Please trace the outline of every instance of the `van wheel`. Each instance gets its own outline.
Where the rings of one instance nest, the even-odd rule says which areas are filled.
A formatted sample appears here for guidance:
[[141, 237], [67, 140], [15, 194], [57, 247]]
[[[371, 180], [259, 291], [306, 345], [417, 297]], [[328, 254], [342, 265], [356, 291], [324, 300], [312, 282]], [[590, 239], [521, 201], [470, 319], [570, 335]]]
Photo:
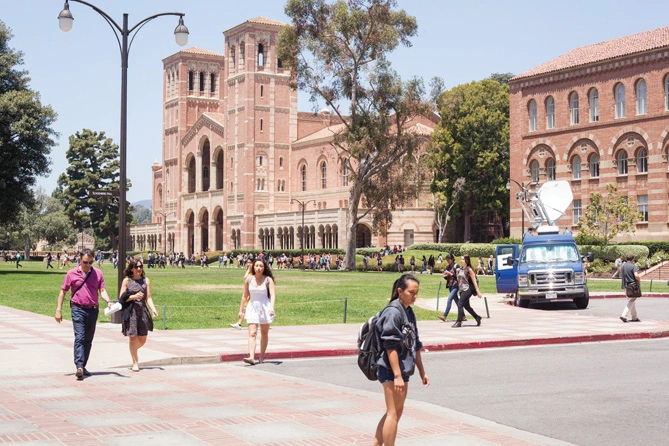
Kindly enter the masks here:
[[516, 292], [514, 302], [515, 306], [526, 308], [529, 306], [529, 300], [521, 300], [518, 292]]
[[578, 309], [585, 309], [588, 307], [589, 301], [589, 291], [587, 287], [586, 286], [585, 291], [583, 297], [573, 299], [573, 300], [575, 304]]

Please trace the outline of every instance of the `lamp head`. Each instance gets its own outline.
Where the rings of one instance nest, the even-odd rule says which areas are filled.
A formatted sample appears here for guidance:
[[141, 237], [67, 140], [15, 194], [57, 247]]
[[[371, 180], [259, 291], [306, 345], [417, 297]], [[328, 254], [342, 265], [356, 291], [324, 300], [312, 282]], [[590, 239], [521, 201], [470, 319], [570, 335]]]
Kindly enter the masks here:
[[511, 189], [511, 184], [509, 179], [506, 184], [506, 189], [509, 190]]
[[189, 32], [188, 28], [184, 25], [183, 16], [180, 16], [178, 26], [175, 28], [174, 33], [176, 42], [179, 46], [183, 46], [187, 44]]
[[58, 17], [59, 22], [59, 26], [62, 31], [67, 32], [72, 28], [74, 19], [69, 9], [69, 4], [67, 0], [66, 0], [64, 5], [64, 9], [60, 13]]

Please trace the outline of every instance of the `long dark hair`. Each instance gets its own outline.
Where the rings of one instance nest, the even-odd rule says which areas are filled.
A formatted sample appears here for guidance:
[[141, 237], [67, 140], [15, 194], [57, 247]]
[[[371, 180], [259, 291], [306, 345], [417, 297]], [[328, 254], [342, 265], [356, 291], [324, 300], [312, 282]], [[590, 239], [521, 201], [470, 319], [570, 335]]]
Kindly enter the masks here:
[[468, 254], [464, 254], [462, 257], [464, 259], [467, 266], [468, 267], [473, 269], [471, 265], [471, 263], [470, 256]]
[[410, 282], [414, 282], [419, 285], [419, 280], [412, 274], [404, 274], [394, 282], [391, 296], [390, 301], [398, 299], [399, 295], [398, 289], [402, 289], [405, 290]]
[[[141, 264], [143, 266], [143, 261], [132, 258], [129, 262], [127, 267], [124, 272], [125, 276], [129, 278], [133, 277], [133, 270], [137, 264]], [[143, 278], [145, 277], [145, 273], [143, 267], [141, 276]]]
[[253, 261], [252, 265], [252, 269], [251, 274], [255, 276], [255, 271], [254, 269], [255, 263], [260, 262], [262, 263], [264, 267], [263, 274], [265, 276], [270, 277], [275, 283], [276, 281], [270, 268], [264, 258], [257, 258]]

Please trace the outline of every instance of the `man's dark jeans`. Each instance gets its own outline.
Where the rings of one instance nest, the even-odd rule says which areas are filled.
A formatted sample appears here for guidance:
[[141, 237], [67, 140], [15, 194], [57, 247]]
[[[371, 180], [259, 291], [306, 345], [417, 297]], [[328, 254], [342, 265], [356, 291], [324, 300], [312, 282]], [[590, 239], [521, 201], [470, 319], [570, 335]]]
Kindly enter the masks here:
[[74, 343], [74, 362], [77, 368], [85, 368], [89, 357], [93, 339], [94, 337], [99, 310], [96, 308], [88, 309], [72, 306], [71, 309], [72, 320], [75, 338]]

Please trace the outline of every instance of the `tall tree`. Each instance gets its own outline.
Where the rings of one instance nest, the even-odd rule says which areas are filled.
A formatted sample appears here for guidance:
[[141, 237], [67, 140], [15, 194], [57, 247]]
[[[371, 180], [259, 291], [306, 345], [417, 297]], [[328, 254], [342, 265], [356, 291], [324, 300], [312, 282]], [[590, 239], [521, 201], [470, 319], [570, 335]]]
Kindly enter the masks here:
[[[107, 197], [96, 197], [88, 195], [90, 190], [100, 190], [119, 191], [119, 147], [102, 132], [96, 132], [86, 129], [69, 137], [69, 148], [66, 155], [69, 163], [65, 173], [61, 174], [58, 181], [60, 192], [59, 199], [64, 204], [66, 213], [72, 222], [78, 226], [81, 222], [90, 221], [96, 237], [100, 239], [109, 238], [112, 248], [116, 248], [116, 240], [118, 232], [118, 222], [119, 206]], [[131, 212], [133, 208], [127, 204], [127, 221], [132, 222]], [[127, 187], [131, 186], [130, 179]]]
[[617, 235], [623, 233], [634, 233], [636, 228], [636, 224], [639, 220], [639, 213], [636, 208], [636, 202], [629, 203], [627, 197], [619, 195], [616, 185], [611, 183], [606, 184], [608, 196], [604, 197], [599, 193], [593, 193], [583, 215], [579, 220], [578, 225], [579, 232], [578, 237], [587, 240], [597, 239], [605, 245], [613, 238]]
[[[465, 216], [464, 241], [471, 238], [471, 217], [477, 213], [490, 212], [497, 214], [504, 220], [509, 218], [509, 193], [505, 186], [509, 175], [509, 87], [492, 80], [488, 79], [457, 86], [443, 93], [438, 104], [441, 121], [433, 133], [427, 161], [434, 172], [431, 188], [432, 194], [441, 194], [446, 208], [454, 204], [453, 213]], [[459, 194], [451, 194], [460, 178], [465, 179]]]
[[349, 224], [346, 248], [346, 269], [355, 269], [356, 230], [359, 222], [367, 216], [371, 217], [377, 230], [384, 231], [391, 223], [391, 211], [415, 197], [420, 186], [417, 160], [413, 154], [426, 140], [424, 133], [408, 130], [416, 116], [429, 114], [431, 109], [426, 99], [422, 81], [416, 78], [405, 82], [391, 69], [387, 55], [400, 45], [410, 46], [409, 38], [415, 35], [417, 30], [416, 20], [401, 10], [395, 10], [396, 0], [340, 0], [329, 3], [323, 0], [289, 0], [285, 10], [293, 23], [281, 32], [278, 48], [279, 57], [290, 70], [293, 77], [293, 86], [309, 93], [315, 105], [324, 102], [340, 119], [343, 129], [335, 135], [331, 144], [339, 156], [341, 169], [346, 169], [349, 176]]
[[9, 47], [9, 42], [13, 36], [4, 23], [0, 20], [0, 223], [8, 223], [20, 217], [22, 210], [33, 205], [33, 195], [31, 189], [35, 182], [37, 176], [48, 174], [50, 162], [48, 156], [55, 143], [53, 138], [58, 135], [51, 127], [57, 116], [51, 107], [41, 104], [39, 94], [31, 90], [28, 85], [30, 79], [27, 75], [27, 71], [17, 69], [23, 62], [23, 53]]

